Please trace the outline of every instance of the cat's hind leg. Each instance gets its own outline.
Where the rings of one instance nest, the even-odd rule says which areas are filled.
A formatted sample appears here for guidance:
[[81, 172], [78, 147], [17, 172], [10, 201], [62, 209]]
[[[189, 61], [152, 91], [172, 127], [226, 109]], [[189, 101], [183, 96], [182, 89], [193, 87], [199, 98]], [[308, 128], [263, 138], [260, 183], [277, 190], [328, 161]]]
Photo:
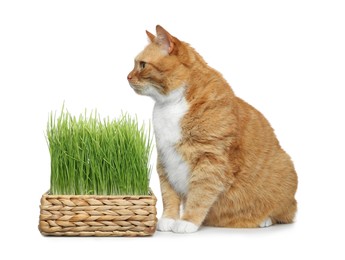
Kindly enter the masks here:
[[295, 199], [293, 199], [293, 201], [281, 208], [279, 210], [272, 214], [273, 221], [280, 224], [285, 224], [292, 223], [294, 220], [297, 209], [297, 203]]
[[286, 207], [281, 208], [278, 214], [272, 214], [272, 218], [270, 217], [269, 217], [265, 219], [260, 223], [259, 227], [263, 228], [264, 227], [268, 227], [274, 224], [288, 224], [293, 222], [297, 208], [297, 204], [296, 200], [294, 200]]
[[271, 226], [273, 223], [270, 217], [267, 218], [263, 221], [260, 223], [259, 227], [262, 228]]

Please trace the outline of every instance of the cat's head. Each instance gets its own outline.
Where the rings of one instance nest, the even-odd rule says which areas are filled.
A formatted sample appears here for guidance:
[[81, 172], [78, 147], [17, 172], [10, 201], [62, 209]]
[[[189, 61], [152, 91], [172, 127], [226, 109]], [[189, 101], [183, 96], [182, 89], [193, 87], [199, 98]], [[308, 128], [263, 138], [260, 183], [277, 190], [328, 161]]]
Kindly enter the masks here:
[[150, 41], [149, 45], [140, 53], [136, 56], [134, 67], [127, 77], [130, 85], [138, 94], [152, 96], [156, 101], [163, 98], [176, 89], [184, 87], [188, 79], [189, 67], [194, 63], [194, 58], [191, 54], [190, 47], [185, 43], [168, 33], [165, 29], [158, 25], [156, 27], [156, 36], [146, 30], [146, 33]]

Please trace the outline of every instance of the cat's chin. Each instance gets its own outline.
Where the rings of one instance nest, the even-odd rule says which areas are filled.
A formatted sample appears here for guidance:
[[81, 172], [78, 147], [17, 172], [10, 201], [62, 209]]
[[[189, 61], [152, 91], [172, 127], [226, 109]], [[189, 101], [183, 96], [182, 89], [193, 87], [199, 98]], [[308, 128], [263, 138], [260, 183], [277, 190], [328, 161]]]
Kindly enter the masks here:
[[155, 100], [155, 101], [159, 102], [163, 102], [165, 99], [165, 95], [162, 94], [156, 87], [152, 86], [148, 86], [144, 88], [143, 88], [141, 92], [141, 95], [149, 96]]
[[138, 87], [131, 85], [130, 85], [133, 90], [138, 94], [141, 95], [148, 96], [155, 100], [156, 102], [161, 103], [172, 101], [180, 100], [181, 98], [184, 94], [185, 89], [183, 84], [181, 87], [164, 94], [156, 87], [151, 85], [149, 85], [142, 87]]
[[151, 86], [142, 87], [138, 87], [131, 85], [130, 85], [131, 87], [137, 94], [145, 96], [149, 96], [156, 100], [162, 98], [162, 94], [160, 94], [158, 90], [155, 87]]
[[141, 92], [143, 91], [140, 89], [133, 88], [133, 90], [134, 90], [136, 94], [141, 95], [145, 95]]
[[141, 89], [135, 88], [132, 87], [132, 88], [136, 94], [143, 96], [152, 96], [148, 94], [145, 90], [146, 89], [140, 88]]

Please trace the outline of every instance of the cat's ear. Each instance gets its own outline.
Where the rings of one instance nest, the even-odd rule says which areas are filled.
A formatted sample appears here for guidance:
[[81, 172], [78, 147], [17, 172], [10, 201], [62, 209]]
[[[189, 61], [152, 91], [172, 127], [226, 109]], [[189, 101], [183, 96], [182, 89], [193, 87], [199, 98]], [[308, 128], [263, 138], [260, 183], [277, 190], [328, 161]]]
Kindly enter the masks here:
[[154, 35], [148, 31], [146, 29], [146, 33], [148, 37], [151, 42], [154, 42], [155, 38], [155, 35]]
[[157, 43], [167, 50], [167, 51], [170, 55], [173, 51], [175, 47], [175, 43], [174, 37], [169, 34], [164, 28], [159, 25], [156, 26], [157, 38]]

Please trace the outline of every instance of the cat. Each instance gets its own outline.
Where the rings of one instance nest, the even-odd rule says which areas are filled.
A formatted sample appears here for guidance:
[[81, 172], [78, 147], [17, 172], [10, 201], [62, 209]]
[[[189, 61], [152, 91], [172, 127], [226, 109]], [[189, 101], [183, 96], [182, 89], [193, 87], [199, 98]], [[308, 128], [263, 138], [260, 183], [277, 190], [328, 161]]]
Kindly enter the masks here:
[[265, 227], [278, 223], [292, 223], [298, 206], [295, 197], [297, 186], [297, 175], [290, 157], [281, 147], [269, 123], [259, 111], [236, 96], [229, 85], [219, 72], [210, 67], [190, 45], [173, 36], [162, 27], [156, 25], [156, 36], [146, 30], [150, 42], [146, 47], [135, 59], [134, 69], [127, 76], [130, 85], [136, 93], [152, 97], [155, 102], [153, 113], [153, 123], [158, 157], [157, 162], [157, 170], [160, 181], [163, 204], [163, 213], [157, 224], [158, 231], [170, 231], [180, 233], [188, 233], [197, 231], [201, 225], [209, 226], [245, 228]]

